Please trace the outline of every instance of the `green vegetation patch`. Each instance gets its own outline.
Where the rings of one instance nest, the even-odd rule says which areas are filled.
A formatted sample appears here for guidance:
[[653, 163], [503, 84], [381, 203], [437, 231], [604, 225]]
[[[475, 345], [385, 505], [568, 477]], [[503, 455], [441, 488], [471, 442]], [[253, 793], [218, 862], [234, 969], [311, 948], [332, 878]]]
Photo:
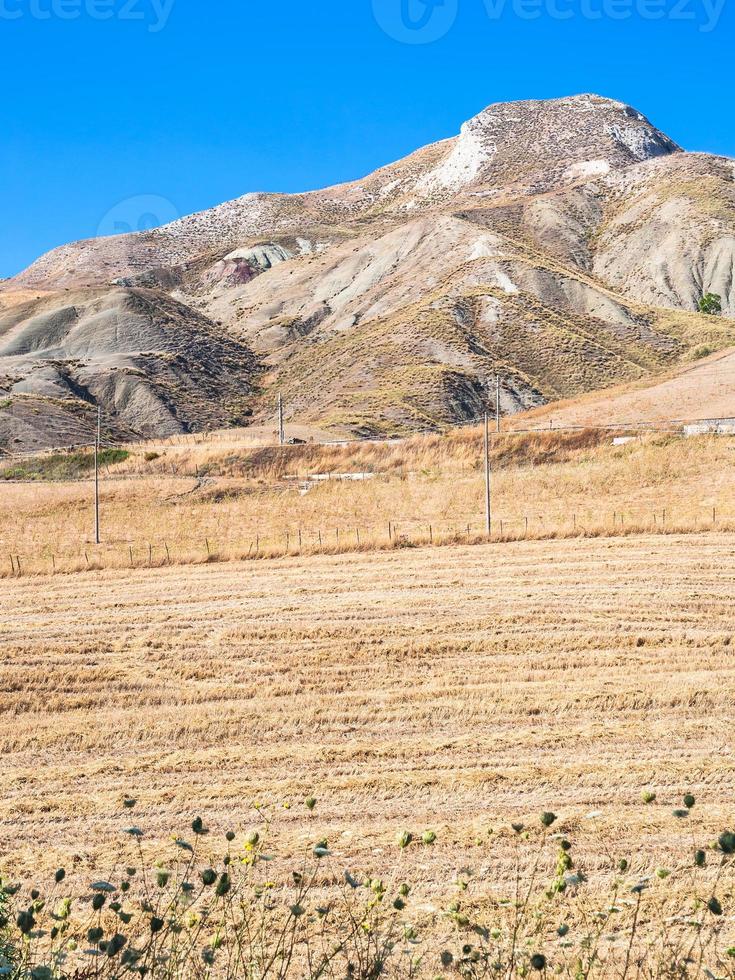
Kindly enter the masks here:
[[[64, 481], [82, 478], [91, 474], [94, 469], [94, 453], [90, 451], [80, 452], [56, 453], [32, 458], [0, 468], [0, 479], [8, 481], [26, 480], [49, 481]], [[104, 467], [124, 462], [129, 456], [128, 451], [119, 449], [104, 449], [99, 454], [99, 466]]]

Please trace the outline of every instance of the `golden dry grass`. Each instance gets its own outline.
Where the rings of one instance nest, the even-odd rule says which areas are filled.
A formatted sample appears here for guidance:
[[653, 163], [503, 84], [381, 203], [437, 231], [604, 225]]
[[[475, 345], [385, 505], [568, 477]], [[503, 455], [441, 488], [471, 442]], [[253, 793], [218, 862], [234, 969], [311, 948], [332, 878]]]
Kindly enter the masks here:
[[[177, 447], [149, 461], [141, 451], [102, 474], [102, 547], [93, 546], [93, 483], [3, 483], [0, 498], [0, 576], [10, 576], [19, 566], [24, 574], [102, 567], [123, 567], [273, 555], [393, 547], [398, 544], [474, 540], [484, 534], [483, 438], [477, 429], [446, 436], [419, 437], [400, 443], [223, 450], [215, 446]], [[495, 442], [493, 453], [494, 535], [505, 538], [632, 533], [640, 530], [721, 529], [735, 525], [735, 440], [715, 436], [686, 440], [668, 434], [649, 436], [617, 448], [608, 434], [589, 432], [503, 437]], [[363, 481], [312, 481], [311, 476], [329, 474], [366, 474]]]
[[[354, 861], [389, 863], [397, 831], [436, 829], [440, 843], [419, 861], [428, 901], [448, 895], [460, 864], [487, 860], [475, 848], [476, 838], [549, 808], [560, 814], [562, 828], [576, 838], [578, 867], [592, 872], [612, 854], [631, 858], [631, 876], [690, 855], [691, 832], [670, 816], [685, 790], [695, 792], [705, 840], [729, 825], [735, 777], [729, 734], [734, 706], [735, 535], [703, 535], [539, 542], [288, 559], [269, 562], [81, 574], [3, 582], [0, 677], [0, 850], [14, 874], [64, 864], [82, 876], [116, 861], [110, 843], [121, 828], [120, 801], [127, 792], [139, 798], [135, 820], [162, 840], [201, 812], [217, 831], [250, 824], [252, 800], [301, 800], [312, 791], [319, 797], [319, 830]], [[282, 818], [284, 836], [302, 842], [315, 833], [299, 806]], [[502, 832], [493, 851], [493, 878], [500, 883], [510, 867], [512, 843]], [[659, 793], [655, 806], [642, 808], [639, 795], [648, 787]]]

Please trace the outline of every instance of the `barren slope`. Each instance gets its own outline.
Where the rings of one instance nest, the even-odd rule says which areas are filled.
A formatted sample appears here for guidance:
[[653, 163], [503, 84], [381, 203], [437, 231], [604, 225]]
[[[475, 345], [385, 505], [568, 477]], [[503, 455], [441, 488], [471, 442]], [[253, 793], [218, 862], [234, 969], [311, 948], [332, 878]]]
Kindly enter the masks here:
[[703, 359], [645, 383], [604, 390], [570, 402], [552, 403], [540, 409], [517, 416], [508, 424], [511, 428], [544, 427], [548, 424], [558, 427], [573, 426], [638, 425], [642, 423], [693, 422], [698, 420], [735, 418], [735, 351], [731, 349]]
[[0, 443], [25, 447], [88, 442], [96, 425], [95, 404], [104, 406], [106, 435], [178, 433], [194, 425], [218, 426], [246, 419], [256, 364], [248, 348], [216, 330], [209, 320], [161, 293], [148, 290], [115, 288], [111, 290], [91, 289], [65, 292], [63, 305], [53, 296], [44, 295], [0, 311], [0, 397], [4, 396], [0, 422]]

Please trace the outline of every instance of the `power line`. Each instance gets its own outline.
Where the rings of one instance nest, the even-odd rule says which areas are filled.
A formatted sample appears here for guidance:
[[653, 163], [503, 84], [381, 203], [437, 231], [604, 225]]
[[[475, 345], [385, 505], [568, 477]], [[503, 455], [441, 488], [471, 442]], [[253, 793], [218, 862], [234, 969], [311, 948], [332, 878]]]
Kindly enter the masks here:
[[[692, 424], [716, 423], [729, 421], [731, 417], [705, 417], [649, 420], [630, 420], [598, 424], [581, 422], [576, 424], [554, 425], [552, 417], [548, 424], [530, 425], [520, 428], [510, 428], [505, 434], [509, 436], [553, 431], [557, 433], [588, 430], [599, 431], [631, 430], [636, 431], [665, 431], [667, 427], [672, 428]], [[178, 436], [165, 436], [158, 439], [149, 437], [143, 440], [101, 438], [101, 430], [103, 411], [99, 406], [97, 427], [90, 424], [90, 431], [79, 431], [79, 442], [43, 449], [6, 453], [1, 459], [24, 459], [90, 448], [96, 446], [100, 449], [128, 449], [151, 442], [175, 440]], [[456, 422], [439, 424], [439, 429], [418, 429], [408, 436], [397, 439], [362, 436], [357, 438], [318, 442], [323, 446], [344, 446], [364, 444], [394, 444], [419, 435], [442, 435], [482, 425], [485, 418], [484, 414]], [[286, 448], [299, 448], [287, 446], [281, 424], [282, 402], [279, 395], [279, 444]], [[202, 436], [199, 445], [211, 445], [217, 443], [206, 434], [191, 433]], [[171, 441], [168, 445], [177, 446], [177, 442]], [[265, 446], [243, 448], [269, 448]]]

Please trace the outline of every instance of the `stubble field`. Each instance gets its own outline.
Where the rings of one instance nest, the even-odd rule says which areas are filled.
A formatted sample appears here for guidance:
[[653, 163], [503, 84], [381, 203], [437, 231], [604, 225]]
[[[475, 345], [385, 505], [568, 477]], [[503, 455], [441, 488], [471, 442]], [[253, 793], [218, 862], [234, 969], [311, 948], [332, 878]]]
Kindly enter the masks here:
[[[699, 827], [716, 836], [731, 818], [735, 771], [731, 729], [735, 698], [735, 536], [712, 532], [700, 535], [529, 542], [96, 573], [4, 581], [0, 676], [0, 851], [16, 876], [63, 864], [85, 881], [116, 860], [114, 843], [131, 820], [120, 811], [124, 795], [138, 799], [135, 820], [152, 839], [166, 841], [201, 813], [215, 830], [247, 828], [253, 821], [252, 801], [294, 804], [278, 818], [280, 837], [297, 846], [315, 834], [302, 799], [317, 796], [320, 830], [353, 861], [389, 861], [398, 832], [435, 830], [439, 841], [421, 857], [428, 899], [448, 895], [463, 861], [478, 870], [477, 840], [496, 831], [492, 878], [501, 882], [513, 859], [508, 824], [552, 809], [579, 843], [587, 871], [624, 853], [635, 875], [690, 854], [692, 832], [670, 814], [687, 790], [697, 794]], [[654, 805], [640, 805], [644, 789], [658, 793]]]

